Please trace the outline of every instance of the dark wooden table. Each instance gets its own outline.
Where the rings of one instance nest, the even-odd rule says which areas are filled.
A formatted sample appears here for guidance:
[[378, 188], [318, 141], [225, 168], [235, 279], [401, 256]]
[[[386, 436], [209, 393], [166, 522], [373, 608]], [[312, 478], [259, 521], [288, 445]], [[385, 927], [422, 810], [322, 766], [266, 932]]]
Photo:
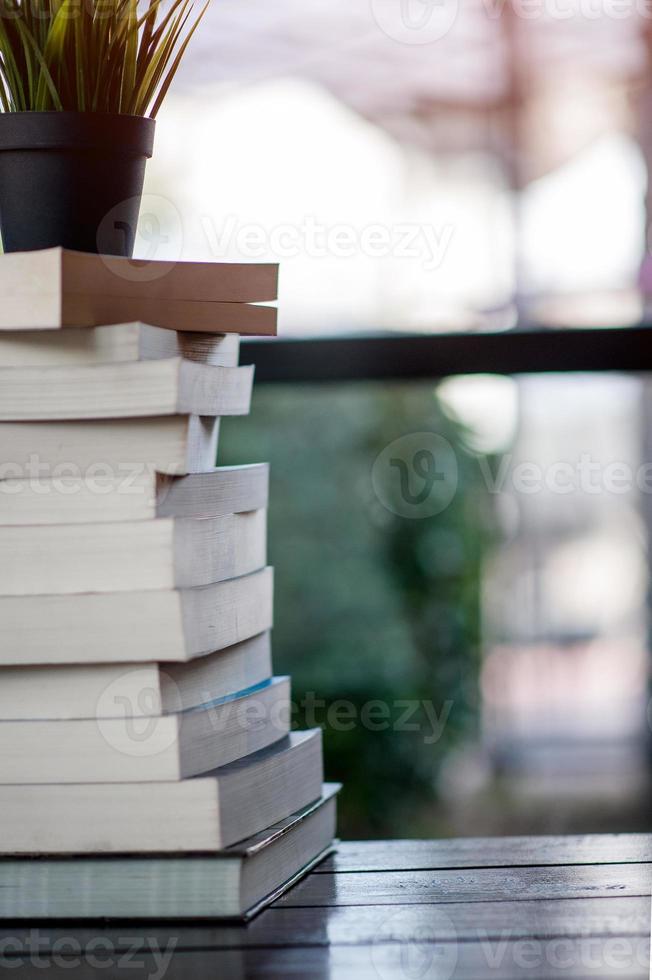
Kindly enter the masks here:
[[248, 926], [131, 924], [104, 926], [0, 926], [0, 958], [9, 954], [29, 965], [29, 946], [39, 945], [38, 956], [50, 965], [44, 976], [210, 980], [241, 978], [352, 980], [445, 980], [452, 978], [649, 977], [652, 864], [652, 835], [583, 836], [343, 843], [336, 854]]

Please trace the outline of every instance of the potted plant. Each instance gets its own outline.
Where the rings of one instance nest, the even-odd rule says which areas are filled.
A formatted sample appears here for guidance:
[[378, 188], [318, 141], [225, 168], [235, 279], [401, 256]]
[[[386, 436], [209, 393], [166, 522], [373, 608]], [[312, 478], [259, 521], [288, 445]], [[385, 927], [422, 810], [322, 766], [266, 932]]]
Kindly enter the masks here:
[[193, 0], [164, 0], [148, 0], [143, 11], [136, 0], [2, 0], [0, 23], [0, 230], [6, 252], [60, 246], [85, 251], [132, 256], [147, 158], [152, 156], [156, 116], [204, 10], [192, 19]]

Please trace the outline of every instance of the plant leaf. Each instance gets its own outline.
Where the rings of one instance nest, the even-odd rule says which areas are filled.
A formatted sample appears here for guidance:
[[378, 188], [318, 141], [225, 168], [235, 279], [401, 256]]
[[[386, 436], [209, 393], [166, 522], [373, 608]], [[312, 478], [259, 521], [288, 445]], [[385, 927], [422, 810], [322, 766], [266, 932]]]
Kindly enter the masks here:
[[146, 114], [153, 102], [151, 114], [155, 116], [167, 94], [191, 39], [206, 11], [208, 3], [190, 24], [194, 0], [170, 0], [169, 10], [161, 14], [162, 0], [143, 0], [143, 11], [139, 10], [139, 0], [5, 0], [4, 14], [0, 14], [0, 111], [61, 110]]
[[155, 103], [150, 114], [152, 118], [156, 117], [175, 77], [182, 59], [191, 40], [209, 5], [210, 0], [207, 0], [207, 2], [198, 16], [180, 47], [160, 89]]

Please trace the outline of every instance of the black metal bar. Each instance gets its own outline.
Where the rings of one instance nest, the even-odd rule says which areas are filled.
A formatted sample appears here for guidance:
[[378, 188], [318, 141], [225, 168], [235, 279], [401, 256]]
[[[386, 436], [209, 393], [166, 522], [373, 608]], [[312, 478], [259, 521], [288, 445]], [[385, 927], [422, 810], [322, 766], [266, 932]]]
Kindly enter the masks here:
[[490, 373], [509, 374], [552, 372], [652, 372], [652, 324], [633, 328], [585, 329], [549, 329], [469, 334], [399, 334], [309, 339], [283, 339], [242, 342], [241, 364], [256, 364], [256, 382], [303, 382], [428, 379], [458, 374]]

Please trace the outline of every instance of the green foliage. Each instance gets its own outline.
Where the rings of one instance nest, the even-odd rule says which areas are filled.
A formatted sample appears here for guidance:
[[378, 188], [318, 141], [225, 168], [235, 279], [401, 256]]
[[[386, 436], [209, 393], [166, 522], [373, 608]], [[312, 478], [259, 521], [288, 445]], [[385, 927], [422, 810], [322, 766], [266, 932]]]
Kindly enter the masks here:
[[[464, 431], [443, 414], [431, 385], [257, 387], [251, 417], [222, 422], [220, 463], [271, 461], [270, 558], [276, 569], [274, 660], [276, 673], [292, 673], [296, 728], [316, 723], [324, 726], [327, 777], [345, 783], [340, 810], [341, 836], [407, 836], [432, 831], [432, 808], [437, 796], [437, 773], [449, 750], [474, 732], [477, 717], [480, 569], [487, 542], [487, 495], [482, 491], [478, 463], [464, 448]], [[384, 508], [374, 493], [371, 472], [376, 456], [397, 437], [426, 430], [441, 434], [454, 446], [459, 470], [459, 491], [444, 513], [418, 521], [397, 517]], [[388, 705], [392, 724], [385, 727], [360, 724], [361, 713], [378, 700]], [[446, 722], [437, 740], [425, 740], [433, 731], [421, 703], [427, 701]], [[343, 698], [352, 706], [356, 721], [334, 724], [334, 711]], [[398, 701], [413, 701], [416, 706], [405, 730], [395, 730], [401, 711]]]
[[167, 12], [163, 10], [162, 0], [148, 0], [143, 13], [139, 11], [138, 0], [4, 0], [0, 9], [0, 106], [5, 112], [67, 110], [156, 116], [193, 34], [207, 7], [192, 20], [193, 0], [169, 0]]

